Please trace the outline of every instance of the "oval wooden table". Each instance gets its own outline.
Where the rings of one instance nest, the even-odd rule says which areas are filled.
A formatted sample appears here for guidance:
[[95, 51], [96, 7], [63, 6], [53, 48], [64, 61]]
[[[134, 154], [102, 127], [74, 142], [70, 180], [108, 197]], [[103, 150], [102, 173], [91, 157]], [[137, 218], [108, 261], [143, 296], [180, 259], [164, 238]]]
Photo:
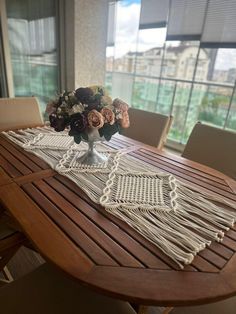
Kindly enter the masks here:
[[[199, 253], [191, 264], [180, 271], [177, 265], [157, 248], [125, 223], [109, 214], [100, 206], [93, 203], [80, 188], [68, 179], [54, 172], [46, 163], [35, 156], [21, 149], [1, 135], [0, 140], [0, 196], [2, 204], [7, 208], [45, 259], [51, 262], [72, 277], [100, 292], [117, 298], [144, 305], [173, 306], [182, 306], [208, 303], [226, 298], [236, 294], [236, 227], [227, 232], [222, 243], [214, 243], [208, 248]], [[143, 145], [140, 149], [131, 153], [134, 157], [156, 166], [160, 169], [171, 173], [182, 180], [203, 190], [209, 190], [232, 201], [236, 201], [236, 182], [220, 173], [209, 168], [174, 155]], [[117, 148], [129, 146], [138, 142], [116, 135], [107, 145]]]

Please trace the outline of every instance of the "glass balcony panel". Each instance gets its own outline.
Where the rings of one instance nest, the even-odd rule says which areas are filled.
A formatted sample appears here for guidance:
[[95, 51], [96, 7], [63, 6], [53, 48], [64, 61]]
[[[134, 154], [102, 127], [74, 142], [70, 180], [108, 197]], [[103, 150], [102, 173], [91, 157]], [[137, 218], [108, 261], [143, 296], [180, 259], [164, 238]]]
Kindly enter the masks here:
[[190, 94], [191, 84], [189, 83], [184, 83], [178, 82], [177, 84], [176, 91], [174, 99], [173, 106], [172, 114], [174, 118], [173, 121], [168, 137], [172, 140], [179, 142], [181, 142], [184, 129], [184, 126], [186, 114], [188, 106], [188, 102]]
[[157, 111], [163, 114], [169, 115], [171, 112], [173, 108], [173, 104], [175, 93], [175, 85], [178, 83], [176, 82], [165, 80], [161, 80], [160, 85], [159, 91], [158, 92], [157, 107]]
[[194, 84], [192, 95], [188, 112], [188, 115], [185, 130], [182, 141], [185, 144], [191, 132], [194, 125], [197, 121], [200, 121], [207, 124], [224, 128], [224, 122], [226, 118], [229, 104], [232, 92], [232, 88], [225, 88], [213, 86], [209, 86], [201, 84]]
[[132, 93], [133, 85], [133, 79], [134, 79], [133, 75], [131, 75], [124, 73], [119, 73], [113, 72], [112, 77], [112, 94], [111, 92], [112, 98], [117, 98], [117, 97], [123, 100], [129, 104], [131, 104]]
[[136, 77], [134, 83], [134, 85], [132, 97], [132, 106], [143, 110], [154, 112], [156, 111], [156, 104], [157, 94], [158, 90], [159, 80], [149, 78], [141, 77]]
[[230, 110], [229, 113], [229, 114], [226, 125], [226, 129], [232, 130], [236, 131], [236, 92], [235, 90], [233, 97]]

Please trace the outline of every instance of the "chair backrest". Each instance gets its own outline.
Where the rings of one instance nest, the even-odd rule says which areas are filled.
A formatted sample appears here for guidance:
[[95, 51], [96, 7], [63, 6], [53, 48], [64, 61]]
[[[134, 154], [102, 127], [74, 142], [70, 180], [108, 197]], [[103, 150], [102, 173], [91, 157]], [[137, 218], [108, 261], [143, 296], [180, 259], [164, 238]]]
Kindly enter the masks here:
[[13, 128], [42, 125], [43, 121], [40, 110], [39, 105], [35, 97], [19, 97], [15, 98], [0, 98], [0, 130], [5, 130]]
[[236, 133], [220, 129], [206, 125], [202, 124], [199, 121], [194, 127], [183, 152], [182, 156], [189, 159], [203, 164], [211, 167], [235, 179], [236, 179]]
[[130, 108], [129, 110], [130, 124], [129, 128], [123, 130], [122, 134], [135, 140], [137, 140], [149, 145], [156, 147], [161, 150], [166, 140], [166, 138], [172, 122], [172, 116], [168, 116], [156, 113], [149, 112], [134, 108]]

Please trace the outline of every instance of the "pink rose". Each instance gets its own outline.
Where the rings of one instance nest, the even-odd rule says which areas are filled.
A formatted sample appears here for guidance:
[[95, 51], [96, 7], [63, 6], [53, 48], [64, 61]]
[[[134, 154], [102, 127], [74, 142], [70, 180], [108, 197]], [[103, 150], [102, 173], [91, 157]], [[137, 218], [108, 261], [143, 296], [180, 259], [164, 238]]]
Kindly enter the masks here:
[[104, 118], [104, 123], [110, 123], [108, 124], [113, 125], [115, 121], [115, 115], [113, 111], [109, 108], [107, 107], [103, 107], [100, 113], [101, 113]]
[[94, 109], [92, 110], [88, 113], [88, 123], [90, 127], [99, 129], [103, 127], [104, 123], [104, 118], [101, 113]]
[[124, 111], [122, 115], [122, 119], [119, 120], [121, 121], [119, 121], [122, 128], [128, 128], [130, 125], [130, 123], [128, 111]]
[[113, 105], [118, 111], [123, 112], [127, 111], [129, 108], [128, 104], [121, 100], [122, 99], [116, 98], [115, 100], [114, 98]]
[[55, 112], [56, 110], [56, 104], [53, 102], [51, 102], [47, 104], [45, 112], [49, 114], [49, 115]]

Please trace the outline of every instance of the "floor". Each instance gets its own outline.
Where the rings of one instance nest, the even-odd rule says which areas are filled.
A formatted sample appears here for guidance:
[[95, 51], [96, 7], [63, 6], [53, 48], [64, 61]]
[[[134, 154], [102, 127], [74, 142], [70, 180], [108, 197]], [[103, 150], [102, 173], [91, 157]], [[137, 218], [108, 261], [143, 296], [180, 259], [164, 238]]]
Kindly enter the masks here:
[[[36, 268], [44, 262], [43, 258], [35, 252], [27, 248], [22, 247], [15, 255], [11, 260], [7, 266], [13, 277], [15, 279], [19, 278], [23, 276]], [[224, 301], [209, 305], [203, 306], [192, 307], [180, 308], [176, 308], [171, 311], [171, 314], [236, 314], [236, 297]], [[164, 308], [154, 307], [149, 307], [146, 314], [159, 314], [163, 313]]]

